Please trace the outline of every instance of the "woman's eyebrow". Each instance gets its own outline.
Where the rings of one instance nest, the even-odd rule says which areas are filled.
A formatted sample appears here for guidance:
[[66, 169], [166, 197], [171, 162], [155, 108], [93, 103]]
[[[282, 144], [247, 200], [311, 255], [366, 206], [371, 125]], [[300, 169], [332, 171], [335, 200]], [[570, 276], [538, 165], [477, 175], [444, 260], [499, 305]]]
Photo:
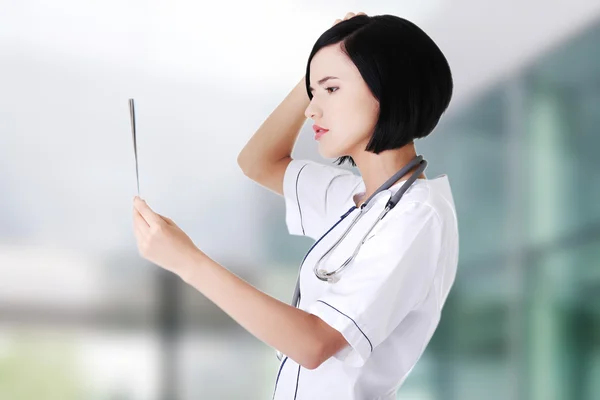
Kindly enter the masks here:
[[[339, 78], [332, 76], [326, 76], [318, 81], [319, 86], [320, 85], [331, 79], [339, 79]], [[313, 87], [311, 86], [308, 87], [310, 88], [308, 89], [313, 90]]]

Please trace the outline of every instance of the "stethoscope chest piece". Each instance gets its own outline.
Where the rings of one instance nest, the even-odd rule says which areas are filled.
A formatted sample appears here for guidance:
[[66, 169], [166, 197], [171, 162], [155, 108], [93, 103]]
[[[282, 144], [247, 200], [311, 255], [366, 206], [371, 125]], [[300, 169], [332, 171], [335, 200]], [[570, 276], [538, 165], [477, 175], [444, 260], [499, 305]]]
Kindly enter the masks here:
[[[332, 283], [338, 282], [334, 278], [340, 273], [354, 260], [362, 246], [377, 225], [391, 209], [395, 207], [405, 193], [425, 170], [427, 163], [422, 156], [417, 156], [380, 187], [365, 202], [360, 208], [359, 213], [338, 239], [320, 258], [315, 264], [313, 268], [313, 272], [318, 279]], [[333, 252], [348, 235], [352, 229], [371, 207], [371, 201], [378, 194], [383, 191], [387, 190], [399, 179], [416, 167], [416, 169], [396, 193], [390, 197], [384, 209], [366, 232], [362, 238], [355, 247], [353, 254], [342, 264], [337, 268], [329, 272], [321, 267], [323, 260]]]

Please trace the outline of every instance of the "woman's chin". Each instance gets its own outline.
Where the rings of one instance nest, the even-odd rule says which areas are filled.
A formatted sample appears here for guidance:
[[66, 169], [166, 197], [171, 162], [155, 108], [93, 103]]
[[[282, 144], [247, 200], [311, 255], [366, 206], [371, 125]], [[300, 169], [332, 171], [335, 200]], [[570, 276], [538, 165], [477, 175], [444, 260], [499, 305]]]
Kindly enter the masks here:
[[319, 153], [323, 158], [336, 159], [341, 156], [339, 154], [340, 153], [333, 151], [330, 150], [332, 149], [328, 149], [321, 145], [319, 145], [318, 152], [319, 150]]
[[346, 153], [340, 149], [333, 146], [331, 142], [324, 141], [322, 137], [318, 144], [318, 152], [322, 157], [332, 159], [336, 159], [343, 156]]

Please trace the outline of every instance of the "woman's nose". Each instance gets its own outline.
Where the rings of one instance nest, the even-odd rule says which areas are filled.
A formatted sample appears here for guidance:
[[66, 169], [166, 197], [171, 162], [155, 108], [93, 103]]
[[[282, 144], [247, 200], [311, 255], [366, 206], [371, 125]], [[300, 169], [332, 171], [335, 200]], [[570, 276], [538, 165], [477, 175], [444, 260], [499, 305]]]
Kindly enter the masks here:
[[321, 112], [319, 108], [311, 101], [311, 102], [305, 111], [305, 115], [306, 117], [314, 120], [315, 118], [319, 118], [321, 116]]

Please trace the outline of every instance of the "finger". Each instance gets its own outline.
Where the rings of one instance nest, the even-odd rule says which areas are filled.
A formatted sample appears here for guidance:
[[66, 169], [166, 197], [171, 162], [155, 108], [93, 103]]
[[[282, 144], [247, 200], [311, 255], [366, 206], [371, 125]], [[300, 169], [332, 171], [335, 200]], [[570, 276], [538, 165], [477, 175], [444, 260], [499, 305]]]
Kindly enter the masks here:
[[169, 218], [161, 215], [159, 215], [167, 224], [172, 226], [175, 225], [175, 224], [172, 219]]
[[346, 20], [353, 17], [355, 14], [353, 12], [349, 12], [345, 15], [344, 20]]
[[144, 233], [142, 230], [142, 226], [147, 226], [146, 222], [145, 221], [134, 208], [133, 227], [134, 235], [138, 244], [139, 245], [143, 240], [145, 236], [144, 237]]
[[341, 19], [336, 19], [334, 23], [334, 25], [335, 25], [342, 21]]
[[363, 12], [358, 12], [356, 15], [356, 16], [361, 15], [367, 15]]
[[150, 208], [145, 201], [136, 196], [134, 200], [134, 205], [148, 225], [153, 225], [162, 223], [160, 217], [152, 210]]
[[133, 212], [133, 216], [134, 224], [137, 228], [142, 230], [145, 229], [149, 228], [149, 224], [147, 222], [136, 208], [134, 208]]
[[134, 209], [133, 228], [135, 237], [139, 247], [146, 239], [148, 235], [149, 229], [150, 229], [147, 223], [138, 211]]

